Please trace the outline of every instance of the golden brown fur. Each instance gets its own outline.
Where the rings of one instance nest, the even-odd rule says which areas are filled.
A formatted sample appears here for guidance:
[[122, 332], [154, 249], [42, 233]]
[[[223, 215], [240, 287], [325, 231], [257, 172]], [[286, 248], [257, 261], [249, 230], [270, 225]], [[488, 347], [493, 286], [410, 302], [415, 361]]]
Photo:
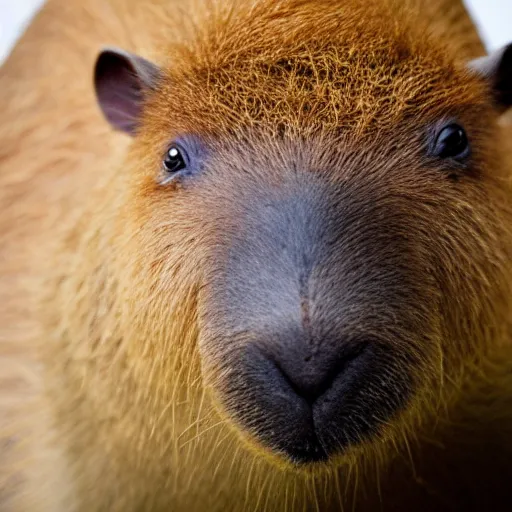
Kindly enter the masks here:
[[[465, 71], [464, 62], [484, 51], [459, 1], [350, 1], [262, 0], [258, 2], [211, 1], [50, 0], [1, 71], [0, 228], [0, 353], [1, 427], [8, 432], [1, 445], [0, 502], [3, 511], [108, 510], [245, 511], [256, 510], [507, 510], [512, 494], [506, 483], [512, 475], [512, 381], [509, 313], [511, 298], [512, 213], [509, 209], [509, 128], [492, 128], [496, 115], [485, 102], [484, 85]], [[182, 192], [163, 191], [154, 184], [161, 150], [174, 134], [190, 131], [229, 138], [235, 128], [261, 131], [261, 136], [310, 137], [327, 142], [338, 136], [352, 146], [394, 131], [411, 109], [424, 123], [447, 111], [463, 111], [463, 121], [476, 132], [484, 186], [471, 181], [460, 195], [448, 195], [426, 178], [415, 191], [419, 199], [431, 192], [434, 207], [423, 221], [436, 224], [446, 237], [438, 255], [452, 271], [444, 283], [462, 303], [440, 304], [448, 321], [435, 335], [453, 342], [435, 361], [421, 400], [379, 443], [366, 445], [343, 458], [339, 467], [305, 474], [268, 462], [251, 442], [245, 445], [227, 417], [218, 412], [202, 379], [197, 348], [205, 249], [215, 234], [204, 218], [219, 198]], [[96, 107], [91, 76], [98, 48], [113, 43], [164, 65], [167, 79], [163, 89], [150, 101], [140, 136], [133, 145], [125, 136], [112, 133]], [[453, 220], [448, 206], [437, 218], [431, 214], [452, 201], [464, 213], [465, 225]], [[393, 84], [386, 81], [393, 66], [398, 66]], [[349, 50], [364, 47], [365, 57]], [[423, 105], [423, 112], [411, 107], [413, 101]], [[498, 174], [485, 174], [491, 164]]]

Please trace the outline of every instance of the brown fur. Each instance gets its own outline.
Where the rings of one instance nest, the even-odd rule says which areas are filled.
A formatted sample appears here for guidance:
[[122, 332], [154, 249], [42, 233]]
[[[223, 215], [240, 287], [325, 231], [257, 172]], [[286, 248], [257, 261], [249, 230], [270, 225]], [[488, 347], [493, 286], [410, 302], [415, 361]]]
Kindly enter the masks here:
[[[459, 1], [295, 0], [247, 2], [229, 1], [50, 0], [2, 69], [0, 174], [1, 297], [0, 330], [2, 427], [6, 429], [0, 487], [2, 511], [110, 510], [238, 511], [243, 510], [507, 510], [512, 500], [512, 383], [510, 335], [512, 220], [509, 206], [510, 128], [498, 126], [483, 83], [465, 70], [465, 62], [483, 52], [478, 38]], [[229, 170], [241, 168], [235, 136], [264, 174], [250, 179], [280, 184], [280, 167], [258, 166], [258, 149], [269, 148], [277, 162], [289, 163], [295, 157], [317, 169], [347, 156], [327, 154], [326, 147], [348, 147], [356, 160], [365, 160], [358, 148], [365, 147], [368, 162], [393, 139], [403, 148], [371, 176], [381, 191], [405, 198], [403, 215], [413, 202], [421, 206], [406, 228], [418, 237], [431, 236], [428, 246], [446, 273], [437, 276], [445, 292], [423, 306], [431, 327], [431, 347], [415, 347], [426, 359], [418, 378], [422, 385], [410, 408], [377, 438], [369, 440], [329, 467], [302, 472], [268, 459], [250, 436], [242, 443], [236, 424], [213, 403], [210, 387], [218, 392], [222, 379], [212, 369], [203, 381], [197, 345], [202, 336], [208, 251], [237, 217], [231, 197], [248, 189], [244, 179], [234, 180]], [[90, 76], [99, 45], [116, 44], [164, 65], [167, 79], [149, 102], [140, 134], [133, 143], [110, 130], [96, 107]], [[476, 172], [454, 187], [414, 168], [416, 156], [406, 150], [413, 128], [448, 114], [459, 116], [470, 133], [477, 156]], [[162, 152], [175, 135], [191, 132], [222, 141], [217, 174], [207, 189], [161, 188], [156, 180]], [[353, 172], [329, 176], [329, 180], [368, 183]]]

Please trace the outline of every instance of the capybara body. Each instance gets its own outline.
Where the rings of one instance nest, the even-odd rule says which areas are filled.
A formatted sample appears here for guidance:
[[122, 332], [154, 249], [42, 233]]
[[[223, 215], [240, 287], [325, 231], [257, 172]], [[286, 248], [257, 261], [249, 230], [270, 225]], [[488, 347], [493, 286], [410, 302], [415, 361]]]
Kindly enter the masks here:
[[[287, 511], [306, 510], [405, 511], [510, 510], [512, 503], [512, 355], [510, 314], [512, 301], [511, 131], [501, 116], [512, 102], [510, 52], [503, 53], [498, 67], [474, 60], [485, 53], [465, 10], [457, 0], [246, 0], [90, 0], [49, 0], [2, 70], [0, 175], [1, 297], [0, 327], [2, 434], [1, 507], [13, 511]], [[130, 53], [109, 49], [96, 59], [104, 44], [120, 47]]]

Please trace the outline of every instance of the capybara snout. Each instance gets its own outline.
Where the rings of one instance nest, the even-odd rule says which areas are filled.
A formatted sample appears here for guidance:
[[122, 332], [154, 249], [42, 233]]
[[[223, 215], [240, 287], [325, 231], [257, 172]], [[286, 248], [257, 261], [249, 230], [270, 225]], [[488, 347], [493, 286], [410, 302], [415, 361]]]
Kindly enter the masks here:
[[[209, 269], [205, 279], [200, 347], [204, 370], [224, 408], [255, 441], [295, 463], [315, 462], [336, 455], [374, 435], [381, 436], [384, 424], [389, 424], [432, 376], [426, 369], [434, 366], [438, 329], [426, 305], [434, 308], [438, 291], [435, 279], [424, 270], [434, 264], [416, 229], [426, 229], [425, 224], [411, 220], [422, 207], [391, 185], [396, 177], [415, 162], [395, 164], [393, 169], [377, 156], [372, 163], [364, 162], [353, 153], [348, 157], [342, 148], [319, 166], [311, 163], [318, 146], [309, 144], [309, 166], [296, 157], [300, 151], [288, 147], [288, 158], [272, 158], [272, 143], [264, 140], [253, 148], [254, 153], [266, 152], [267, 160], [260, 162], [249, 155], [224, 157], [247, 169], [219, 169], [203, 184], [215, 200], [217, 214], [211, 216], [210, 228], [220, 234], [204, 265]], [[237, 174], [237, 180], [228, 179], [223, 173]], [[238, 151], [243, 155], [249, 151], [242, 146]], [[275, 175], [280, 176], [278, 184], [272, 183]], [[252, 162], [248, 170], [245, 161]]]

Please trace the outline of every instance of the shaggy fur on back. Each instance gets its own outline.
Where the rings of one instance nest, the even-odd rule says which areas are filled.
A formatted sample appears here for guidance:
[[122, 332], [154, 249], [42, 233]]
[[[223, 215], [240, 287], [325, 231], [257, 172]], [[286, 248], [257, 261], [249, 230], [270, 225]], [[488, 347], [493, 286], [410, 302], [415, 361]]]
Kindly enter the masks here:
[[[466, 70], [466, 61], [483, 54], [482, 43], [459, 0], [185, 0], [49, 0], [0, 73], [1, 148], [0, 153], [0, 431], [0, 509], [10, 511], [284, 511], [311, 510], [402, 511], [509, 510], [512, 450], [511, 293], [510, 128], [498, 125], [483, 83]], [[438, 276], [452, 302], [433, 294], [420, 311], [433, 324], [429, 347], [416, 347], [423, 364], [419, 397], [377, 440], [370, 440], [329, 466], [301, 472], [275, 460], [241, 432], [217, 405], [203, 376], [197, 344], [202, 333], [207, 256], [237, 216], [230, 190], [245, 192], [229, 184], [228, 167], [241, 170], [243, 157], [262, 169], [261, 147], [270, 151], [276, 164], [263, 178], [276, 186], [280, 184], [279, 163], [306, 162], [317, 170], [341, 161], [364, 163], [381, 189], [420, 205], [415, 222], [405, 228], [423, 243], [433, 225], [440, 237], [429, 245], [436, 262], [442, 261], [447, 274]], [[156, 62], [165, 72], [157, 93], [149, 99], [136, 142], [112, 132], [96, 106], [91, 76], [98, 50], [105, 44], [120, 46]], [[412, 128], [452, 113], [461, 116], [480, 152], [474, 174], [457, 189], [442, 187], [431, 175], [400, 178], [404, 166], [418, 162], [410, 147]], [[216, 163], [222, 171], [209, 190], [161, 189], [154, 178], [164, 150], [175, 135], [197, 133], [218, 143], [223, 152]], [[342, 177], [349, 183], [356, 183], [355, 171]]]

